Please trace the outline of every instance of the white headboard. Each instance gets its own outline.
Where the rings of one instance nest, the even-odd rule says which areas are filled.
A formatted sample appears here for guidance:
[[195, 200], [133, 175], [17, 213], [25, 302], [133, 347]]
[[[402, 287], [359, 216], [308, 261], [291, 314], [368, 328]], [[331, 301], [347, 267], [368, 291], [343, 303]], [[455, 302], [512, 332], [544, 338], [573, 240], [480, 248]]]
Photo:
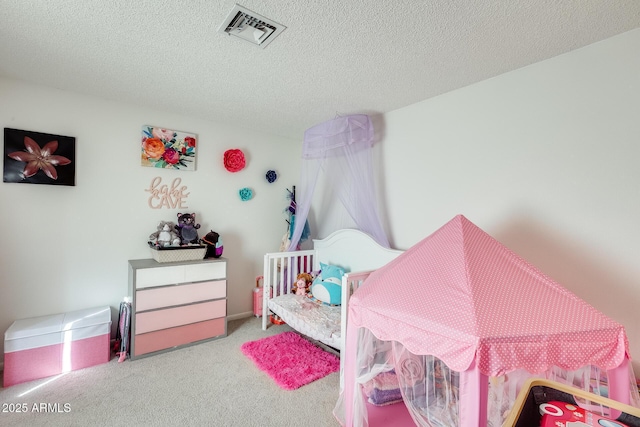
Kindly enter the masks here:
[[354, 229], [343, 229], [334, 232], [324, 239], [314, 239], [314, 248], [316, 252], [315, 263], [315, 269], [319, 269], [319, 260], [326, 264], [330, 264], [342, 267], [348, 272], [355, 272], [373, 270], [377, 269], [386, 264], [398, 256], [403, 251], [386, 248], [380, 245], [369, 235], [361, 231]]

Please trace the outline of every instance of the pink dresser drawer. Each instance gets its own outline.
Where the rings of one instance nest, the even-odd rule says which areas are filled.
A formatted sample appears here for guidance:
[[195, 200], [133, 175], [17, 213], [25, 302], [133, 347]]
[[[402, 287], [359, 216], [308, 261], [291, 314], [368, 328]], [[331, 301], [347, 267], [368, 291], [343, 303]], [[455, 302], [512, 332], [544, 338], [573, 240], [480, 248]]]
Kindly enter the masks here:
[[225, 327], [225, 317], [196, 323], [163, 330], [137, 335], [135, 339], [134, 357], [144, 354], [194, 342], [226, 334]]
[[135, 314], [135, 330], [136, 340], [138, 339], [138, 335], [150, 332], [203, 321], [226, 316], [226, 299], [201, 303]]
[[175, 286], [169, 286], [145, 289], [136, 292], [136, 310], [139, 312], [163, 307], [174, 306], [209, 300], [224, 298], [226, 297], [226, 280], [219, 280]]

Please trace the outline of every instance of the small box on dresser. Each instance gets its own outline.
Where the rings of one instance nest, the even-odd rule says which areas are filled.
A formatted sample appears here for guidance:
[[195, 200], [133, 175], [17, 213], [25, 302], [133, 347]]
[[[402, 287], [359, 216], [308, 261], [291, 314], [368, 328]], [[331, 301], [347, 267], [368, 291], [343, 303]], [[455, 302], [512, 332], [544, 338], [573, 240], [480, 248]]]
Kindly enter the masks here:
[[159, 263], [152, 259], [129, 260], [129, 292], [132, 297], [131, 337], [130, 356], [132, 360], [189, 345], [227, 336], [227, 306], [226, 258], [219, 258], [179, 262]]

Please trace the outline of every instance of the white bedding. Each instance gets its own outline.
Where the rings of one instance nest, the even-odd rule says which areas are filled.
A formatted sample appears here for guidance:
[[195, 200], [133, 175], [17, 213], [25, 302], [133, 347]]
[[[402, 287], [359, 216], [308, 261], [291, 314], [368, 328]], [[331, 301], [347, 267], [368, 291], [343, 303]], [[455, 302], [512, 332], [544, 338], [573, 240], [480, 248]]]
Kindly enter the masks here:
[[316, 302], [305, 296], [301, 296], [290, 293], [273, 298], [268, 301], [268, 306], [271, 311], [281, 317], [283, 321], [296, 330], [314, 339], [339, 350], [341, 349], [341, 339], [340, 341], [341, 329], [340, 323], [341, 317], [341, 306], [330, 306]]

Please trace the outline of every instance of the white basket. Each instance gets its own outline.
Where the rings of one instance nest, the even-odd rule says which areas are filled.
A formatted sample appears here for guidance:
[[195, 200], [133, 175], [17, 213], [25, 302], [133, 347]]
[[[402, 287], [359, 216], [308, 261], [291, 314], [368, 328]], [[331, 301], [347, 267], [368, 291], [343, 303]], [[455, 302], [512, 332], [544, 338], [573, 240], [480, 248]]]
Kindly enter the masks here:
[[151, 251], [153, 259], [160, 263], [171, 262], [176, 262], [196, 260], [203, 260], [206, 252], [206, 246], [194, 246], [192, 247], [186, 247], [182, 248], [172, 247], [156, 249], [151, 247]]

